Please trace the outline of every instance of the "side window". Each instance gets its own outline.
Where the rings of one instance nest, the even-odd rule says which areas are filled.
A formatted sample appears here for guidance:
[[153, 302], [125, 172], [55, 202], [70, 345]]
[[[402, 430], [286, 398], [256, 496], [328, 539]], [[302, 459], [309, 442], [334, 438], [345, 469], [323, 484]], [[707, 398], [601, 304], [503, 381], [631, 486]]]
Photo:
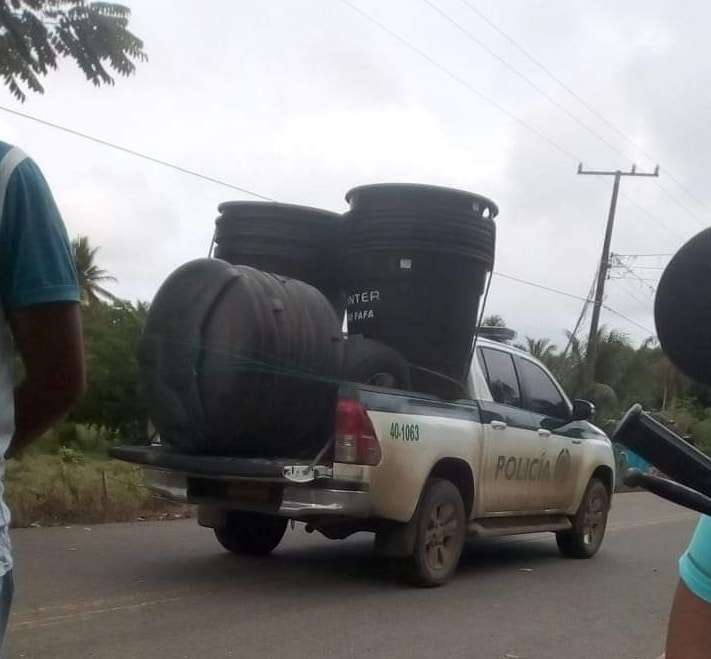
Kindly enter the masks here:
[[498, 403], [521, 407], [521, 398], [518, 380], [511, 355], [499, 350], [482, 348], [480, 354], [483, 359], [487, 380], [492, 397]]
[[523, 388], [526, 394], [526, 408], [536, 413], [560, 419], [565, 419], [569, 417], [570, 411], [560, 392], [546, 372], [536, 364], [526, 359], [516, 359]]

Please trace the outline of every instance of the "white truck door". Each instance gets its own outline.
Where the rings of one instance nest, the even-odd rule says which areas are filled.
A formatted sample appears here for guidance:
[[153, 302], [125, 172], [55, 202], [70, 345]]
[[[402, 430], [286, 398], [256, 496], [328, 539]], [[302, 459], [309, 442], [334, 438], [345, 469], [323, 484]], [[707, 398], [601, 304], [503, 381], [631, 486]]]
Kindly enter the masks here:
[[523, 407], [529, 412], [539, 443], [539, 450], [545, 453], [544, 464], [548, 465], [535, 481], [537, 498], [546, 511], [566, 511], [573, 503], [582, 463], [583, 441], [577, 433], [568, 433], [572, 411], [572, 407], [560, 388], [550, 374], [534, 361], [517, 355], [514, 359], [522, 389]]
[[483, 462], [480, 476], [479, 501], [478, 509], [482, 515], [514, 513], [531, 510], [533, 495], [531, 488], [531, 473], [536, 464], [539, 448], [538, 436], [532, 426], [530, 413], [522, 408], [521, 390], [511, 353], [488, 346], [477, 349], [477, 361], [472, 368], [479, 368], [487, 386], [489, 395], [477, 395], [484, 429], [484, 441]]

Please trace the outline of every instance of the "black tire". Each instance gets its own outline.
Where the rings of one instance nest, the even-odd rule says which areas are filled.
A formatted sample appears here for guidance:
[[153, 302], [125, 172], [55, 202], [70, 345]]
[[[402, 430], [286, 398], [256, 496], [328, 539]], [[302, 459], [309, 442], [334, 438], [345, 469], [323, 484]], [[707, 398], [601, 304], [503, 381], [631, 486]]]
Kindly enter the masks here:
[[562, 555], [570, 558], [585, 559], [590, 558], [596, 554], [602, 543], [605, 533], [610, 501], [610, 496], [607, 488], [601, 480], [593, 478], [589, 483], [577, 512], [573, 519], [573, 528], [568, 531], [561, 531], [556, 534], [557, 544]]
[[409, 365], [399, 352], [377, 341], [356, 335], [349, 337], [345, 344], [345, 353], [343, 373], [344, 379], [355, 382], [399, 389], [409, 389], [411, 385], [410, 369]]
[[466, 538], [466, 517], [464, 504], [458, 488], [451, 482], [445, 479], [433, 478], [427, 482], [416, 511], [416, 535], [413, 555], [407, 559], [406, 576], [411, 583], [423, 587], [432, 587], [441, 586], [449, 580], [456, 570]]
[[230, 552], [241, 555], [263, 556], [268, 554], [278, 546], [286, 530], [288, 519], [280, 517], [247, 512], [233, 511], [228, 514], [225, 526], [214, 529], [215, 536], [222, 546]]

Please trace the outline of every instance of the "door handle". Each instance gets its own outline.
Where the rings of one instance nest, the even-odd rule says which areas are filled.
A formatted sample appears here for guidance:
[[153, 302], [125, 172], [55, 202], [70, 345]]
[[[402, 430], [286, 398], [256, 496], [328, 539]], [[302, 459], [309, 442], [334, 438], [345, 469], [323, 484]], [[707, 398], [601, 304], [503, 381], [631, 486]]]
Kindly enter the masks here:
[[551, 431], [543, 428], [539, 428], [537, 432], [538, 432], [538, 435], [542, 438], [546, 438], [550, 437], [551, 433]]
[[582, 440], [580, 439], [573, 439], [572, 441], [572, 445], [573, 444], [579, 445], [582, 444]]
[[495, 429], [502, 430], [507, 428], [507, 423], [502, 421], [496, 420], [492, 420], [490, 426]]

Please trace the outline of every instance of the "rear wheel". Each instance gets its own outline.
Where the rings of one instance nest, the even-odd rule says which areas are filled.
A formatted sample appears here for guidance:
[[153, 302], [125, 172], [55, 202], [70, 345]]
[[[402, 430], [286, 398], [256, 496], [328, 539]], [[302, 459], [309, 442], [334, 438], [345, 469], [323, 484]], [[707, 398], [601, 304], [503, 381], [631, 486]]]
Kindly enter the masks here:
[[602, 543], [605, 533], [610, 500], [608, 490], [604, 483], [597, 478], [593, 478], [588, 485], [579, 508], [573, 520], [573, 528], [568, 531], [561, 531], [556, 534], [557, 544], [562, 555], [573, 558], [590, 558], [595, 555]]
[[268, 554], [278, 546], [286, 530], [288, 519], [280, 517], [248, 512], [233, 511], [227, 514], [225, 525], [214, 529], [215, 536], [224, 548], [236, 554], [261, 556]]
[[464, 544], [466, 532], [466, 515], [462, 498], [457, 486], [445, 479], [432, 478], [427, 483], [416, 512], [416, 533], [414, 553], [408, 560], [407, 575], [410, 581], [419, 586], [430, 587], [442, 585], [453, 575], [457, 567]]

